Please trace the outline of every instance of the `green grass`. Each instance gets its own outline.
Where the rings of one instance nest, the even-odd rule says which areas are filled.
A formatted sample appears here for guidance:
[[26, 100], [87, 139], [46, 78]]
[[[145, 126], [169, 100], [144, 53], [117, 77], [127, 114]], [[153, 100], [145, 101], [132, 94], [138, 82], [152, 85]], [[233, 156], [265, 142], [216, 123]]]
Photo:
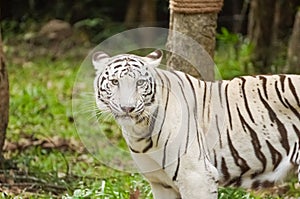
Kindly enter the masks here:
[[[79, 151], [60, 148], [46, 148], [38, 145], [36, 146], [30, 146], [25, 149], [10, 151], [5, 152], [5, 156], [13, 165], [14, 176], [8, 175], [20, 184], [29, 182], [37, 185], [30, 189], [27, 186], [26, 189], [18, 188], [17, 193], [12, 193], [12, 187], [7, 186], [5, 190], [0, 197], [11, 198], [18, 196], [24, 198], [51, 198], [55, 197], [74, 198], [129, 198], [130, 193], [135, 193], [136, 190], [140, 190], [142, 196], [151, 195], [150, 188], [147, 182], [138, 174], [132, 174], [116, 171], [102, 164], [89, 153], [83, 150]], [[80, 61], [66, 59], [53, 61], [48, 57], [38, 58], [22, 63], [15, 63], [8, 56], [8, 67], [10, 86], [10, 121], [7, 136], [7, 141], [14, 143], [22, 140], [45, 140], [57, 137], [68, 140], [75, 140], [77, 146], [82, 146], [73, 121], [72, 108], [72, 91]], [[116, 139], [112, 134], [112, 130], [106, 129], [107, 133], [111, 138]], [[61, 186], [63, 191], [53, 190], [51, 187]], [[20, 180], [21, 175], [24, 179]]]
[[[9, 161], [11, 165], [5, 175], [16, 183], [30, 183], [31, 187], [20, 187], [16, 190], [9, 186], [5, 187], [4, 192], [0, 193], [0, 198], [63, 198], [67, 199], [100, 198], [129, 198], [131, 194], [140, 194], [140, 198], [152, 198], [150, 186], [141, 175], [126, 173], [114, 170], [104, 165], [96, 159], [88, 151], [84, 150], [73, 121], [72, 108], [72, 91], [81, 60], [81, 58], [66, 58], [53, 60], [49, 57], [39, 57], [19, 62], [15, 60], [12, 54], [8, 53], [8, 68], [10, 84], [10, 121], [6, 140], [13, 143], [23, 140], [32, 140], [29, 146], [24, 149], [18, 148], [12, 151], [6, 151], [5, 156]], [[246, 73], [240, 65], [247, 62], [235, 56], [233, 48], [228, 52], [221, 46], [216, 54], [217, 63], [223, 77], [227, 78]], [[241, 189], [227, 188], [220, 188], [219, 199], [240, 199], [281, 198], [276, 195], [256, 193]], [[57, 137], [74, 143], [74, 147], [52, 147], [48, 148], [41, 145], [33, 145], [34, 141], [41, 140], [50, 140]], [[117, 127], [107, 123], [105, 127], [107, 136], [117, 144], [120, 138], [113, 133]], [[280, 197], [299, 197], [299, 191], [290, 183], [289, 191]], [[243, 51], [246, 55], [249, 49], [244, 43]], [[56, 187], [61, 187], [61, 190]]]

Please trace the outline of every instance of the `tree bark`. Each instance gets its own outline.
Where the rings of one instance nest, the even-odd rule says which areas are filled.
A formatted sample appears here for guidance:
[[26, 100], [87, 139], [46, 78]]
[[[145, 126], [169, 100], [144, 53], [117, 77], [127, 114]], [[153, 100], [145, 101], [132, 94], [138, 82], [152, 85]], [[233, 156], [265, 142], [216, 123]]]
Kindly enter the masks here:
[[252, 60], [254, 67], [255, 72], [260, 73], [267, 73], [271, 71], [271, 64], [273, 59], [272, 54], [272, 33], [273, 21], [274, 17], [275, 5], [274, 0], [251, 0], [251, 5], [249, 16], [248, 35], [253, 46]]
[[[195, 52], [196, 48], [190, 46], [187, 41], [178, 39], [175, 42], [171, 31], [174, 30], [184, 34], [190, 37], [200, 44], [212, 59], [214, 55], [215, 41], [216, 30], [217, 24], [217, 13], [190, 14], [185, 14], [181, 13], [171, 12], [170, 27], [170, 31], [168, 39], [167, 46], [170, 52], [173, 52], [175, 48], [180, 48], [187, 52], [194, 54], [194, 59], [208, 59], [205, 57], [201, 57], [199, 52]], [[167, 65], [170, 68], [184, 72], [189, 74], [197, 78], [201, 79], [210, 80], [214, 80], [214, 67], [206, 65], [201, 65], [201, 68], [197, 70], [192, 64], [187, 61], [191, 60], [185, 60], [176, 54], [172, 53], [168, 58]], [[205, 56], [204, 54], [201, 55]]]
[[0, 35], [0, 164], [4, 163], [3, 162], [3, 149], [6, 133], [6, 131], [8, 123], [8, 118], [9, 112], [8, 114], [9, 106], [9, 89], [8, 76], [4, 59], [3, 47], [2, 43], [1, 34]]
[[292, 34], [289, 43], [288, 50], [288, 54], [287, 63], [285, 68], [286, 72], [291, 73], [295, 73], [300, 74], [300, 11], [299, 9], [296, 15]]

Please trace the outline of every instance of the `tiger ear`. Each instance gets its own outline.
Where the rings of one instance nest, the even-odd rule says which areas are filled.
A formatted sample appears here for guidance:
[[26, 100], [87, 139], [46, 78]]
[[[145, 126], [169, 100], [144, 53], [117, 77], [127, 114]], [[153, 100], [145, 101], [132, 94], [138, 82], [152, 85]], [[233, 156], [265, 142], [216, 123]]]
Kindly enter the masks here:
[[148, 64], [153, 67], [158, 67], [160, 65], [163, 55], [163, 54], [162, 50], [157, 49], [157, 50], [154, 51], [149, 54], [145, 57]]
[[92, 56], [92, 63], [94, 67], [97, 72], [98, 73], [102, 72], [105, 68], [106, 65], [105, 65], [109, 60], [110, 56], [107, 54], [101, 51], [99, 51], [95, 52]]

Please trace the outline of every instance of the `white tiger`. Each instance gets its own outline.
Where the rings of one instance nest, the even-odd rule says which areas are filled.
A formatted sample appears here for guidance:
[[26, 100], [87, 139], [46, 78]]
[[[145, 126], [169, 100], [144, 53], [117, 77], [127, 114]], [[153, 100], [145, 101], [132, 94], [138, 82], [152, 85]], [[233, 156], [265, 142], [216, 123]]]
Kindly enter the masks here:
[[214, 199], [218, 197], [218, 185], [227, 186], [240, 186], [250, 188], [268, 187], [283, 180], [289, 172], [298, 167], [299, 174], [300, 150], [300, 76], [294, 75], [270, 75], [248, 76], [236, 78], [230, 81], [221, 81], [211, 82], [201, 81], [179, 71], [169, 71], [158, 69], [162, 58], [162, 53], [159, 49], [144, 57], [130, 54], [123, 54], [111, 57], [102, 52], [95, 52], [92, 59], [93, 64], [97, 71], [94, 83], [96, 103], [100, 110], [111, 112], [122, 128], [122, 132], [137, 166], [151, 184], [153, 194], [155, 199], [173, 199], [177, 198], [188, 199]]

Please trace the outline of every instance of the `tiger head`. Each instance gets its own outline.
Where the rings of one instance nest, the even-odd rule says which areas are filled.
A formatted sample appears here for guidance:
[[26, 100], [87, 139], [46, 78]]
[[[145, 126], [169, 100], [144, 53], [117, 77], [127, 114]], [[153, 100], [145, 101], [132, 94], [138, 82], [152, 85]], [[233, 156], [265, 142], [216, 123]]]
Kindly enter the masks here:
[[92, 63], [96, 70], [96, 77], [94, 83], [95, 94], [97, 107], [101, 110], [111, 112], [122, 126], [123, 123], [142, 121], [147, 113], [147, 107], [151, 106], [155, 99], [156, 86], [154, 76], [154, 68], [160, 65], [160, 63], [163, 55], [161, 50], [157, 50], [144, 57], [130, 54], [123, 54], [112, 57], [103, 52], [95, 52], [92, 57]]

